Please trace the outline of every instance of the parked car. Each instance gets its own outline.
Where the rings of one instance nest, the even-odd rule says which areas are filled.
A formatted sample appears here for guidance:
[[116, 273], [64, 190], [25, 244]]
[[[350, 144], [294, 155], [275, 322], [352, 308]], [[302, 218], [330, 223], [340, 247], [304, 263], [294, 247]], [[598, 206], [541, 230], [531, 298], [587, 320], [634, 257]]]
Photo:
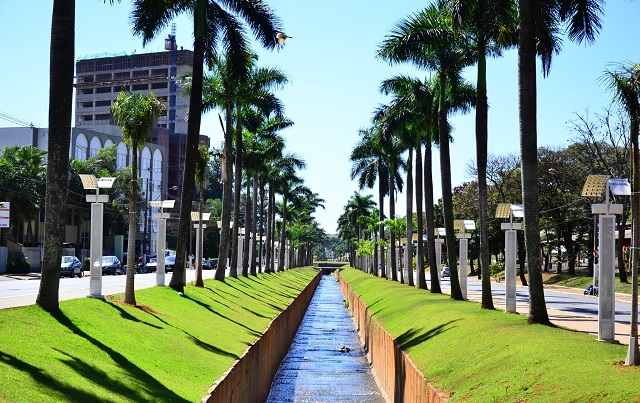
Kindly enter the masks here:
[[150, 258], [148, 262], [146, 263], [145, 268], [147, 272], [156, 272], [157, 268], [157, 258]]
[[441, 278], [448, 277], [450, 277], [450, 268], [447, 266], [443, 266], [441, 270]]
[[118, 274], [124, 274], [124, 270], [122, 265], [119, 259], [115, 256], [103, 256], [101, 261], [102, 267], [102, 275], [109, 274], [113, 275]]
[[598, 296], [598, 286], [590, 285], [589, 286], [584, 292], [584, 295], [591, 295]]
[[210, 259], [209, 262], [210, 260], [211, 267], [213, 270], [217, 269], [218, 265], [218, 259]]
[[175, 263], [175, 259], [176, 259], [175, 255], [171, 256], [171, 255], [165, 257], [165, 272], [172, 272], [174, 269]]
[[79, 259], [75, 256], [62, 256], [61, 263], [61, 267], [60, 276], [64, 277], [68, 276], [70, 278], [75, 276], [82, 277], [84, 276], [84, 272], [82, 268], [82, 264]]

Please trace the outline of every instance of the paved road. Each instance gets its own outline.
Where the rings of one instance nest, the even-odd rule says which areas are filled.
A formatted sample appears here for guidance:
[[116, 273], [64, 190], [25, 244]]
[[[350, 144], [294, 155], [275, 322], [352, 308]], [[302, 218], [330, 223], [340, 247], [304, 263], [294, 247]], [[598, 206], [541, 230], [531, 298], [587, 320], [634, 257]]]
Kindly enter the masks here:
[[[40, 284], [40, 273], [32, 273], [27, 275], [0, 275], [0, 309], [35, 304]], [[86, 297], [89, 293], [89, 272], [82, 278], [60, 278], [59, 299], [66, 300]], [[102, 295], [112, 295], [124, 292], [126, 276], [102, 276]], [[156, 285], [156, 273], [135, 274], [135, 288], [139, 289], [152, 287]], [[196, 270], [187, 270], [187, 281], [195, 281]], [[211, 270], [203, 270], [203, 278], [213, 278], [215, 271]], [[165, 284], [169, 283], [172, 273], [168, 273], [165, 277]]]
[[[593, 296], [586, 296], [581, 289], [545, 285], [545, 300], [549, 317], [554, 324], [588, 333], [598, 337], [598, 298]], [[618, 342], [628, 345], [630, 328], [631, 299], [629, 295], [621, 294], [616, 294], [616, 301], [615, 310], [616, 314], [615, 337]], [[528, 287], [516, 286], [516, 308], [517, 312], [524, 315], [528, 315]], [[504, 282], [498, 283], [492, 282], [492, 291], [494, 306], [498, 309], [506, 310]], [[481, 282], [473, 278], [469, 278], [467, 296], [469, 300], [481, 302]], [[446, 277], [442, 282], [443, 292], [450, 293], [450, 281]]]

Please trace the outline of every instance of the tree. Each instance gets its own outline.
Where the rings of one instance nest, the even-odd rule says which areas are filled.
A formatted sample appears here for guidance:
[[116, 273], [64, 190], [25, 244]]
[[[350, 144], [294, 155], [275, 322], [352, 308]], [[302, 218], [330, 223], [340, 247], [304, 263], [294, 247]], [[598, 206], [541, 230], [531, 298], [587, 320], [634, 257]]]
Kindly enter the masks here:
[[[134, 0], [133, 23], [133, 31], [143, 37], [143, 44], [147, 44], [175, 16], [184, 12], [193, 14], [194, 30], [194, 53], [193, 74], [188, 121], [186, 151], [186, 155], [196, 155], [198, 145], [202, 108], [202, 97], [204, 62], [210, 65], [214, 62], [218, 47], [224, 48], [233, 76], [238, 77], [246, 76], [250, 66], [249, 49], [250, 45], [245, 35], [245, 28], [241, 20], [248, 24], [255, 38], [266, 48], [271, 50], [279, 46], [276, 36], [281, 30], [278, 19], [263, 0], [256, 0], [249, 2], [223, 2], [211, 0], [198, 0], [174, 2], [159, 2], [155, 0]], [[181, 293], [184, 289], [183, 277], [185, 268], [182, 262], [186, 262], [186, 254], [190, 220], [191, 199], [193, 199], [195, 167], [193, 160], [187, 159], [184, 167], [180, 209], [180, 216], [176, 257], [177, 264], [169, 286]], [[224, 214], [231, 206], [231, 198], [226, 196], [223, 200], [223, 223], [221, 245], [226, 243], [224, 238], [228, 232], [229, 217]], [[226, 270], [225, 255], [220, 257], [218, 272]], [[224, 153], [228, 164], [231, 164], [230, 151]], [[224, 137], [231, 136], [231, 127], [229, 123]]]
[[59, 294], [60, 264], [64, 239], [64, 225], [66, 217], [66, 205], [68, 182], [67, 176], [69, 163], [69, 158], [74, 70], [75, 30], [75, 0], [54, 0], [53, 4], [51, 34], [50, 59], [50, 81], [49, 91], [48, 138], [47, 183], [45, 201], [45, 222], [44, 251], [41, 280], [36, 303], [46, 311], [59, 311]]
[[164, 103], [151, 92], [145, 96], [138, 92], [134, 93], [123, 91], [118, 96], [111, 108], [116, 124], [121, 128], [124, 142], [132, 151], [129, 213], [129, 228], [128, 232], [126, 284], [123, 303], [136, 305], [134, 281], [135, 271], [135, 245], [137, 228], [136, 207], [139, 188], [138, 179], [138, 154], [147, 141], [148, 137], [151, 133], [153, 126], [165, 107]]
[[482, 296], [481, 307], [487, 309], [494, 309], [491, 290], [489, 265], [490, 259], [488, 244], [488, 217], [486, 171], [488, 154], [487, 150], [488, 138], [488, 105], [486, 80], [487, 68], [487, 56], [500, 57], [502, 49], [515, 46], [517, 42], [517, 2], [513, 0], [473, 0], [464, 2], [452, 0], [448, 0], [449, 8], [455, 21], [465, 33], [471, 37], [478, 67], [476, 86], [477, 90], [476, 103], [476, 151], [478, 179], [478, 189], [480, 248], [480, 257], [482, 277]]
[[196, 169], [195, 174], [195, 178], [199, 188], [200, 203], [199, 204], [199, 218], [198, 223], [199, 227], [197, 243], [198, 243], [198, 249], [200, 252], [196, 263], [197, 273], [195, 287], [204, 287], [202, 274], [203, 244], [203, 224], [204, 190], [210, 171], [209, 167], [210, 161], [210, 154], [206, 144], [201, 143], [198, 149], [197, 155], [195, 157], [196, 161], [195, 162]]
[[[351, 152], [350, 159], [352, 166], [350, 175], [352, 180], [357, 178], [359, 189], [369, 188], [373, 188], [377, 180], [378, 188], [379, 223], [378, 228], [380, 236], [380, 240], [384, 242], [384, 197], [389, 194], [389, 179], [390, 177], [389, 168], [384, 157], [384, 153], [381, 147], [381, 141], [379, 127], [375, 125], [367, 129], [363, 129], [359, 130], [360, 140]], [[378, 267], [380, 267], [383, 276], [386, 277], [384, 257], [384, 247], [380, 245], [380, 253], [374, 256], [374, 273], [378, 276]]]
[[451, 273], [451, 294], [453, 299], [462, 299], [462, 294], [458, 280], [457, 265], [455, 254], [455, 236], [453, 226], [453, 219], [449, 146], [449, 128], [447, 120], [448, 108], [447, 96], [451, 93], [449, 89], [455, 89], [455, 84], [460, 83], [460, 71], [471, 63], [472, 56], [466, 35], [456, 33], [443, 3], [439, 3], [438, 6], [432, 6], [398, 24], [386, 38], [378, 51], [378, 55], [391, 63], [410, 62], [419, 67], [435, 70], [439, 81], [438, 118], [438, 127], [440, 150], [441, 177], [447, 248]]
[[542, 71], [545, 76], [549, 74], [553, 53], [559, 53], [560, 43], [556, 36], [561, 23], [567, 23], [569, 39], [578, 42], [586, 41], [592, 44], [601, 27], [600, 18], [603, 0], [546, 0], [535, 2], [519, 0], [518, 69], [518, 93], [520, 132], [520, 151], [522, 167], [521, 176], [524, 207], [525, 239], [527, 255], [527, 266], [529, 274], [529, 323], [550, 324], [546, 308], [538, 249], [540, 244], [537, 167], [536, 66], [536, 56], [540, 55], [542, 62]]

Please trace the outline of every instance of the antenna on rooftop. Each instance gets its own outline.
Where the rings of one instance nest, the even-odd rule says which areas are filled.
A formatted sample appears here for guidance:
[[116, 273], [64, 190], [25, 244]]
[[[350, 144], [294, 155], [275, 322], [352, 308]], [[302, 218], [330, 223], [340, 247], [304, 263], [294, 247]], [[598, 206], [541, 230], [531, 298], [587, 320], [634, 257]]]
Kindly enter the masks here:
[[165, 41], [165, 50], [169, 50], [171, 53], [170, 80], [169, 109], [168, 111], [169, 119], [169, 133], [171, 138], [175, 133], [176, 98], [176, 94], [177, 54], [176, 31], [176, 24], [172, 23], [171, 33]]

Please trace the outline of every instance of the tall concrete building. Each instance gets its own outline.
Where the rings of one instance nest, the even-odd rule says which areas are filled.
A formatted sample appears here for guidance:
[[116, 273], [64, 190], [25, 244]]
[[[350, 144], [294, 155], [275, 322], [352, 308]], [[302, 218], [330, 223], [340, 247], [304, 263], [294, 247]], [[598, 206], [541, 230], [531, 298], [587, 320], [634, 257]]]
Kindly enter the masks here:
[[[178, 77], [193, 70], [193, 52], [188, 50], [175, 50], [175, 64], [171, 63], [174, 55], [172, 51], [85, 59], [76, 62], [76, 81], [75, 116], [76, 127], [114, 124], [110, 108], [122, 90], [145, 93], [152, 92], [166, 103], [167, 108], [158, 121], [158, 127], [166, 128], [175, 133], [187, 133], [186, 117], [188, 112], [189, 101], [172, 82], [172, 77]], [[171, 123], [175, 124], [175, 129], [171, 130]], [[176, 102], [172, 106], [172, 96]], [[175, 74], [171, 73], [175, 65]]]

